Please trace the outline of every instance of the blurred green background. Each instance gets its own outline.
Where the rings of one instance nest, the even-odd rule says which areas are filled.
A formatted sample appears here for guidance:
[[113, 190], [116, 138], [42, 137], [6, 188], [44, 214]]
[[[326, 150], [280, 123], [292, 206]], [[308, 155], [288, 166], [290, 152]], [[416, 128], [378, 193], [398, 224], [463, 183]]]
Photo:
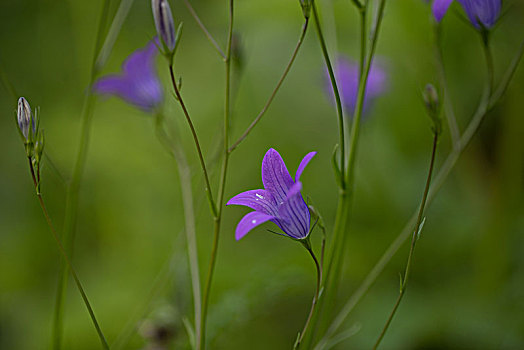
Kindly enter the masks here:
[[[524, 349], [524, 98], [524, 70], [521, 66], [501, 103], [489, 114], [429, 210], [423, 236], [419, 242], [408, 292], [383, 343], [383, 349]], [[86, 169], [81, 186], [74, 263], [110, 344], [130, 325], [139, 325], [126, 348], [139, 349], [147, 345], [147, 325], [166, 325], [173, 333], [172, 348], [184, 348], [187, 338], [181, 319], [192, 314], [180, 191], [175, 165], [155, 137], [152, 117], [115, 98], [97, 99]], [[425, 115], [419, 92], [427, 82], [437, 82], [434, 54], [432, 23], [429, 5], [421, 0], [390, 0], [388, 4], [376, 54], [388, 70], [388, 91], [369, 108], [362, 130], [347, 263], [340, 296], [349, 297], [417, 207], [423, 188], [431, 144], [430, 122]], [[46, 149], [65, 179], [70, 178], [79, 141], [81, 110], [87, 86], [101, 1], [1, 0], [0, 5], [0, 64], [19, 95], [41, 109], [41, 124], [46, 134]], [[305, 319], [314, 290], [314, 267], [305, 251], [297, 244], [267, 232], [270, 225], [259, 227], [238, 243], [234, 239], [234, 227], [247, 208], [226, 208], [209, 316], [209, 347], [213, 349], [289, 349]], [[60, 258], [35, 196], [22, 144], [15, 127], [16, 101], [2, 85], [0, 89], [0, 224], [0, 349], [49, 349]], [[267, 115], [231, 158], [226, 198], [248, 189], [261, 188], [260, 167], [264, 152], [272, 146], [280, 152], [292, 173], [307, 151], [319, 151], [302, 178], [305, 193], [312, 198], [331, 230], [335, 213], [337, 189], [329, 161], [337, 138], [336, 113], [324, 90], [324, 66], [313, 25], [295, 64]], [[242, 70], [235, 70], [232, 137], [237, 138], [262, 107], [288, 61], [302, 27], [302, 14], [297, 0], [243, 0], [236, 3], [235, 31], [242, 43]], [[176, 22], [184, 21], [184, 32], [176, 61], [177, 72], [183, 79], [182, 89], [213, 172], [213, 186], [217, 188], [217, 163], [210, 161], [219, 141], [223, 104], [223, 65], [180, 0], [171, 4]], [[479, 37], [463, 17], [461, 8], [456, 3], [443, 21], [444, 55], [450, 89], [460, 127], [465, 128], [479, 98], [485, 71]], [[343, 327], [360, 327], [358, 333], [339, 345], [338, 349], [368, 349], [374, 343], [398, 294], [398, 273], [403, 270], [408, 250], [404, 245]], [[358, 58], [358, 16], [349, 0], [318, 0], [330, 49]], [[194, 169], [199, 253], [202, 276], [206, 274], [213, 233], [196, 157], [180, 108], [167, 92], [166, 112], [175, 123]], [[149, 40], [155, 33], [149, 0], [134, 2], [103, 73], [117, 72], [126, 56]], [[517, 50], [524, 31], [524, 4], [519, 1], [505, 1], [503, 18], [492, 35], [497, 82]], [[65, 309], [65, 349], [97, 349], [100, 344], [74, 284], [70, 284]], [[43, 171], [42, 192], [55, 225], [62, 228], [66, 186], [48, 165]], [[220, 44], [224, 46], [227, 27], [227, 1], [195, 0], [191, 2]], [[447, 128], [438, 148], [437, 167], [451, 149]], [[158, 70], [166, 84], [168, 76], [164, 61], [159, 59]], [[115, 14], [119, 1], [111, 1], [111, 15]]]

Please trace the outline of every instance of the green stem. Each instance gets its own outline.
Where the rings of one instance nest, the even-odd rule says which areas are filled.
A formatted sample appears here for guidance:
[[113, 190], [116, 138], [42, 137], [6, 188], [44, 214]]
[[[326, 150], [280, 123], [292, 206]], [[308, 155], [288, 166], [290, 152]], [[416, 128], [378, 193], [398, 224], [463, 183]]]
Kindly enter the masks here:
[[229, 157], [229, 136], [230, 102], [231, 78], [231, 49], [233, 29], [234, 11], [234, 0], [229, 0], [229, 25], [226, 52], [225, 65], [225, 100], [224, 105], [223, 154], [224, 158], [222, 163], [218, 194], [217, 209], [217, 214], [214, 218], [214, 227], [213, 242], [208, 271], [204, 292], [202, 307], [201, 328], [201, 333], [197, 343], [197, 350], [205, 349], [205, 337], [206, 323], [209, 299], [216, 261], [217, 256], [222, 213], [223, 200], [224, 196]]
[[[101, 10], [94, 50], [91, 68], [91, 73], [89, 78], [87, 95], [84, 104], [82, 114], [82, 123], [80, 141], [72, 177], [67, 190], [64, 219], [63, 238], [68, 251], [73, 255], [73, 249], [75, 237], [75, 230], [77, 215], [79, 190], [82, 176], [85, 166], [89, 146], [90, 130], [93, 112], [95, 98], [92, 93], [92, 85], [96, 76], [101, 68], [96, 65], [96, 59], [102, 45], [104, 33], [109, 13], [109, 0], [105, 0]], [[63, 329], [63, 307], [67, 289], [68, 271], [67, 265], [60, 268], [56, 298], [55, 312], [53, 320], [53, 349], [58, 350], [62, 348], [61, 344]]]
[[404, 276], [402, 280], [399, 294], [395, 304], [373, 348], [373, 350], [377, 349], [386, 333], [389, 327], [404, 295], [406, 290], [410, 274], [413, 257], [417, 240], [420, 233], [423, 216], [431, 181], [436, 155], [438, 140], [438, 133], [434, 132], [433, 144], [429, 169], [425, 187], [416, 223], [413, 229], [412, 239]]
[[441, 26], [437, 23], [435, 26], [435, 45], [436, 57], [437, 69], [441, 87], [442, 87], [444, 93], [443, 100], [444, 109], [451, 136], [453, 146], [455, 149], [460, 141], [460, 133], [453, 108], [453, 105], [450, 96], [446, 77], [445, 72], [443, 55], [441, 35]]
[[195, 217], [194, 213], [193, 196], [191, 188], [191, 171], [182, 147], [175, 140], [171, 140], [163, 128], [163, 119], [162, 115], [157, 115], [155, 125], [156, 135], [161, 143], [170, 154], [172, 154], [175, 160], [180, 178], [180, 182], [184, 212], [185, 228], [187, 244], [189, 264], [192, 285], [195, 321], [195, 336], [197, 340], [200, 336], [201, 302], [200, 277], [198, 262], [198, 254], [196, 238]]
[[[374, 56], [379, 33], [382, 21], [386, 0], [380, 0], [376, 21], [373, 28], [369, 52], [363, 69], [363, 73], [360, 77], [357, 97], [357, 101], [353, 117], [353, 121], [350, 133], [349, 142], [349, 147], [347, 175], [346, 181], [348, 185], [349, 190], [352, 191], [354, 180], [354, 172], [358, 141], [359, 137], [359, 130], [364, 104], [367, 82]], [[367, 9], [365, 8], [361, 10], [361, 19], [364, 23]], [[365, 33], [361, 40], [365, 40]]]
[[[299, 333], [299, 337], [295, 343], [294, 348], [295, 350], [299, 349], [303, 339], [308, 329], [309, 324], [312, 319], [319, 296], [322, 279], [322, 257], [320, 265], [312, 249], [309, 240], [308, 242], [303, 243], [305, 248], [309, 253], [313, 260], [315, 264], [316, 270], [316, 275], [317, 279], [315, 292], [310, 310], [304, 326], [302, 331]], [[324, 242], [322, 245], [322, 251], [321, 256], [323, 256], [323, 252]]]
[[52, 233], [53, 237], [64, 260], [68, 268], [71, 273], [83, 300], [95, 328], [102, 344], [102, 349], [109, 349], [109, 346], [101, 329], [95, 315], [93, 310], [82, 285], [61, 241], [53, 225], [47, 210], [41, 194], [37, 190], [38, 186], [38, 182], [30, 157], [29, 160], [29, 165], [34, 185], [37, 192], [37, 197], [47, 223]]
[[345, 132], [343, 110], [339, 90], [337, 86], [336, 79], [327, 48], [320, 23], [319, 17], [317, 11], [315, 2], [312, 0], [312, 7], [315, 24], [316, 29], [324, 58], [335, 98], [338, 119], [340, 151], [340, 174], [341, 178], [339, 183], [342, 190], [345, 190], [346, 186], [345, 177]]
[[169, 70], [172, 84], [177, 99], [183, 111], [183, 113], [190, 128], [192, 135], [199, 159], [205, 182], [205, 190], [213, 216], [217, 216], [217, 207], [215, 201], [214, 201], [210, 183], [208, 173], [203, 155], [198, 137], [192, 121], [185, 104], [183, 100], [176, 82], [176, 80], [172, 63], [169, 64]]
[[226, 56], [216, 41], [207, 29], [188, 0], [184, 0], [184, 3], [187, 8], [199, 27], [204, 33], [206, 37], [211, 44], [220, 56], [225, 60]]
[[292, 55], [282, 75], [263, 108], [256, 117], [239, 138], [228, 150], [229, 154], [230, 153], [235, 150], [239, 145], [249, 134], [255, 126], [256, 126], [268, 109], [288, 74], [295, 60], [304, 40], [307, 31], [309, 20], [309, 18], [305, 18], [301, 33]]
[[[350, 297], [347, 301], [331, 324], [327, 332], [314, 349], [322, 350], [334, 335], [357, 304], [367, 292], [390, 261], [409, 236], [412, 228], [416, 221], [417, 213], [415, 212], [410, 219], [404, 228], [390, 245], [365, 278], [361, 284]], [[430, 204], [444, 183], [451, 171], [454, 167], [458, 159], [473, 137], [485, 116], [498, 100], [493, 100], [488, 93], [491, 89], [490, 84], [492, 72], [488, 72], [484, 92], [477, 108], [470, 122], [461, 137], [458, 146], [451, 151], [434, 179], [427, 198], [427, 205]], [[508, 69], [506, 76], [511, 77], [522, 56], [522, 45], [512, 64]], [[497, 91], [505, 91], [511, 79], [507, 78]], [[485, 46], [483, 50], [489, 50], [489, 47]], [[498, 95], [498, 99], [502, 98], [502, 93]]]

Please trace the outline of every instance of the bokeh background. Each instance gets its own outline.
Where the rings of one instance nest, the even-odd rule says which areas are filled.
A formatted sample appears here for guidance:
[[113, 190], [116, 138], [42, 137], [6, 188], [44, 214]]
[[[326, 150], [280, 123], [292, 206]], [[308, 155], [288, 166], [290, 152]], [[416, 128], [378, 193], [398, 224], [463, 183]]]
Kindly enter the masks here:
[[[383, 349], [524, 349], [524, 98], [524, 70], [522, 64], [501, 103], [489, 114], [428, 211], [426, 225], [417, 250], [408, 292], [383, 343]], [[125, 349], [145, 348], [151, 327], [162, 325], [172, 334], [171, 348], [186, 348], [187, 339], [182, 320], [192, 314], [180, 192], [175, 165], [155, 137], [152, 117], [114, 98], [97, 99], [87, 164], [81, 186], [74, 263], [111, 344], [127, 329], [133, 330]], [[357, 179], [344, 278], [340, 292], [342, 299], [349, 297], [416, 209], [422, 192], [431, 148], [430, 121], [425, 117], [420, 91], [427, 82], [437, 82], [430, 6], [422, 0], [390, 0], [388, 4], [376, 54], [388, 73], [388, 90], [369, 107], [363, 125], [357, 167]], [[65, 179], [70, 178], [79, 141], [82, 106], [86, 92], [101, 1], [1, 0], [0, 5], [0, 66], [18, 94], [40, 108], [46, 135], [46, 150]], [[267, 232], [268, 225], [256, 229], [240, 242], [234, 241], [234, 227], [247, 208], [230, 207], [225, 212], [209, 318], [209, 344], [212, 349], [290, 349], [307, 315], [314, 289], [314, 266], [300, 245]], [[22, 145], [15, 125], [16, 99], [0, 85], [0, 199], [0, 349], [49, 349], [60, 258], [36, 199]], [[312, 150], [319, 151], [303, 176], [304, 192], [313, 199], [331, 229], [334, 219], [337, 189], [330, 163], [331, 152], [337, 140], [337, 117], [329, 96], [324, 91], [324, 66], [316, 35], [312, 26], [294, 67], [266, 116], [231, 158], [226, 198], [245, 190], [261, 187], [260, 163], [267, 148], [277, 148], [293, 172], [303, 155]], [[237, 138], [262, 107], [289, 58], [302, 26], [302, 14], [297, 0], [243, 0], [236, 3], [235, 31], [241, 43], [241, 66], [236, 66], [234, 83], [233, 136]], [[180, 0], [172, 4], [176, 22], [184, 21], [184, 32], [176, 61], [177, 73], [182, 76], [184, 94], [213, 173], [213, 186], [217, 188], [217, 163], [212, 160], [219, 140], [223, 105], [223, 65]], [[460, 127], [464, 129], [478, 101], [485, 72], [479, 37], [465, 20], [461, 8], [455, 3], [443, 22], [444, 55], [450, 89]], [[339, 345], [338, 349], [369, 349], [376, 339], [398, 293], [398, 273], [403, 270], [408, 250], [404, 245], [343, 327], [358, 327], [359, 332]], [[358, 15], [349, 0], [319, 0], [330, 52], [358, 58]], [[176, 126], [194, 169], [199, 255], [202, 277], [206, 273], [212, 237], [211, 221], [203, 193], [197, 158], [179, 107], [167, 92], [166, 113]], [[134, 2], [103, 73], [117, 72], [126, 56], [155, 35], [149, 0]], [[497, 82], [516, 52], [524, 34], [524, 5], [517, 1], [504, 1], [504, 15], [492, 36]], [[97, 349], [100, 344], [74, 284], [70, 284], [65, 307], [65, 349]], [[61, 229], [64, 215], [65, 187], [63, 180], [48, 166], [44, 167], [42, 190], [54, 223]], [[224, 46], [227, 27], [227, 1], [196, 0], [191, 2], [220, 44]], [[451, 149], [447, 128], [438, 148], [437, 167]], [[165, 63], [158, 59], [158, 70], [168, 87]], [[120, 1], [111, 1], [112, 16]]]

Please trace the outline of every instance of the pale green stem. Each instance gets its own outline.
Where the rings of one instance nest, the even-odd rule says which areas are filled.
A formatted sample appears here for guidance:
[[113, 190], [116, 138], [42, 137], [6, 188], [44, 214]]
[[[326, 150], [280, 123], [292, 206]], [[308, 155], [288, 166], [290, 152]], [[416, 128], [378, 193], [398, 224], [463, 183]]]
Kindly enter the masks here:
[[[92, 85], [101, 67], [97, 67], [96, 63], [96, 59], [102, 45], [103, 37], [109, 13], [109, 0], [105, 0], [101, 10], [94, 50], [90, 76], [87, 89], [87, 94], [82, 113], [82, 123], [79, 147], [71, 180], [67, 191], [65, 209], [63, 233], [63, 237], [67, 250], [72, 255], [73, 251], [78, 205], [79, 190], [82, 176], [86, 161], [89, 144], [90, 132], [93, 110], [95, 98], [92, 93]], [[58, 350], [62, 348], [61, 343], [63, 328], [63, 306], [67, 288], [67, 265], [61, 267], [59, 277], [56, 297], [55, 312], [53, 320], [53, 349]]]
[[207, 29], [188, 0], [184, 0], [184, 3], [187, 8], [199, 27], [201, 29], [208, 40], [220, 56], [225, 60], [226, 56], [216, 41]]
[[404, 295], [406, 290], [410, 274], [414, 254], [416, 243], [419, 238], [424, 211], [430, 186], [435, 160], [438, 141], [438, 132], [434, 132], [433, 144], [430, 163], [428, 174], [424, 191], [416, 223], [413, 229], [411, 245], [405, 270], [404, 276], [401, 282], [401, 285], [398, 297], [384, 327], [381, 332], [373, 348], [373, 350], [377, 349], [386, 333], [389, 327]]
[[100, 327], [90, 303], [82, 285], [61, 241], [53, 225], [47, 210], [41, 194], [38, 190], [39, 175], [35, 175], [35, 173], [31, 158], [29, 158], [29, 165], [38, 200], [48, 225], [52, 233], [54, 239], [68, 269], [71, 273], [83, 300], [95, 328], [100, 339], [103, 349], [109, 349], [109, 346], [103, 333]]
[[234, 0], [229, 0], [229, 25], [225, 61], [225, 90], [224, 113], [224, 126], [223, 133], [224, 137], [223, 142], [223, 160], [219, 184], [217, 204], [217, 214], [214, 218], [214, 229], [212, 249], [203, 297], [201, 324], [201, 332], [200, 336], [197, 340], [197, 350], [205, 349], [205, 343], [206, 339], [205, 335], [207, 315], [209, 299], [216, 261], [217, 256], [220, 230], [222, 215], [222, 210], [226, 181], [229, 157], [229, 132], [231, 75], [231, 48], [233, 31], [234, 11]]
[[176, 162], [178, 171], [180, 178], [180, 182], [184, 212], [185, 228], [187, 244], [189, 264], [192, 286], [193, 296], [196, 338], [198, 339], [200, 335], [201, 301], [200, 278], [196, 237], [195, 218], [194, 211], [193, 196], [191, 188], [191, 171], [182, 147], [175, 140], [171, 140], [163, 128], [163, 119], [162, 115], [157, 115], [156, 120], [156, 134], [159, 140], [169, 153], [172, 154]]

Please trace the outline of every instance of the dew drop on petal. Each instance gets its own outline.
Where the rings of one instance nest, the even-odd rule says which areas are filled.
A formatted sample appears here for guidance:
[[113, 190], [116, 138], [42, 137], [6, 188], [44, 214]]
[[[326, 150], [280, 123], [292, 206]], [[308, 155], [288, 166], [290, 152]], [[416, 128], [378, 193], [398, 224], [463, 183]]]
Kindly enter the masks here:
[[265, 198], [261, 195], [257, 193], [256, 196], [256, 197], [260, 199], [264, 199]]
[[256, 224], [256, 220], [252, 220], [252, 224]]

